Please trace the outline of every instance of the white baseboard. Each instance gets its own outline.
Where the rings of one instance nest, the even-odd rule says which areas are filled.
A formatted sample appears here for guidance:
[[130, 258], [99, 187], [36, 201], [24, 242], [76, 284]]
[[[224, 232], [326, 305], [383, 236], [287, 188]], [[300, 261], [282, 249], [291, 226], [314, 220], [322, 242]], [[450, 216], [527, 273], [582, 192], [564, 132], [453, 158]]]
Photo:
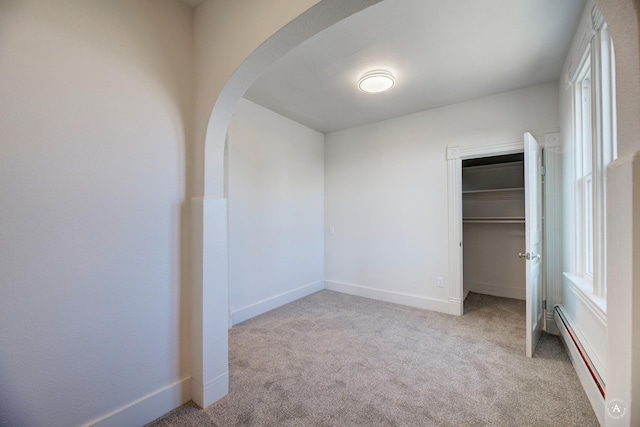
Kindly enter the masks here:
[[526, 290], [523, 283], [521, 287], [512, 287], [503, 285], [472, 281], [464, 281], [464, 289], [472, 292], [489, 295], [500, 297], [524, 300], [526, 300]]
[[192, 378], [191, 392], [193, 401], [202, 408], [205, 408], [221, 399], [229, 393], [229, 372], [227, 371], [210, 380], [203, 385], [202, 383], [194, 378]]
[[552, 309], [548, 309], [546, 313], [545, 332], [558, 336], [560, 335], [560, 330], [556, 324], [555, 322], [554, 315], [554, 310]]
[[[568, 329], [565, 326], [558, 313], [554, 310], [554, 319], [570, 359], [579, 378], [584, 390], [601, 425], [604, 425], [605, 411], [605, 401], [588, 367], [573, 341]], [[571, 327], [571, 319], [566, 315], [561, 306], [557, 307]], [[591, 369], [595, 369], [592, 365]]]
[[435, 311], [448, 314], [456, 315], [460, 315], [460, 302], [457, 303], [448, 301], [431, 299], [426, 297], [383, 290], [348, 283], [333, 281], [325, 281], [325, 289], [357, 296], [393, 303]]
[[234, 325], [271, 310], [317, 292], [324, 289], [324, 281], [320, 280], [315, 282], [307, 284], [292, 290], [274, 296], [244, 307], [236, 308], [231, 307], [231, 324]]
[[607, 378], [607, 322], [606, 315], [571, 279], [565, 274], [565, 279], [563, 283], [563, 301], [561, 305], [563, 312], [569, 320], [578, 340], [580, 341], [596, 369], [603, 377]]
[[187, 377], [155, 392], [141, 398], [109, 413], [84, 425], [85, 426], [113, 427], [132, 426], [142, 426], [164, 415], [174, 409], [191, 400], [191, 377]]

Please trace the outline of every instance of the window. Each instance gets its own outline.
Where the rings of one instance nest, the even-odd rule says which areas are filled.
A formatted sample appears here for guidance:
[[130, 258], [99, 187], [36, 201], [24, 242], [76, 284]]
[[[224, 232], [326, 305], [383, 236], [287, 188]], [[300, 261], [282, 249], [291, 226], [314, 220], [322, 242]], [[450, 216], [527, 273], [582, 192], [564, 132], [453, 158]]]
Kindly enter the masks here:
[[592, 89], [591, 80], [591, 55], [587, 55], [584, 64], [577, 77], [575, 84], [574, 101], [575, 153], [576, 187], [575, 191], [576, 199], [576, 220], [577, 252], [576, 273], [583, 278], [591, 282], [589, 287], [593, 288], [593, 233], [594, 229], [593, 214], [593, 166], [592, 109], [591, 105], [592, 99], [591, 93]]
[[573, 123], [574, 197], [575, 235], [573, 271], [570, 275], [572, 280], [604, 310], [606, 295], [606, 276], [605, 272], [606, 258], [606, 166], [616, 158], [615, 94], [615, 76], [613, 44], [605, 23], [601, 27], [597, 30], [587, 47], [571, 82], [573, 87]]

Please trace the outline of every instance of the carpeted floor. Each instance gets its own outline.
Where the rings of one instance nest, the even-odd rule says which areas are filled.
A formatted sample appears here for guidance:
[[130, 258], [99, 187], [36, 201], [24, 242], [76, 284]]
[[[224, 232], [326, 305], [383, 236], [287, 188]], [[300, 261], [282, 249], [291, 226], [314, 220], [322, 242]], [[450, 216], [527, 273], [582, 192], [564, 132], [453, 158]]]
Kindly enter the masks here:
[[525, 302], [470, 293], [465, 302], [465, 315], [458, 317], [326, 291], [322, 291], [232, 327], [230, 334], [230, 394], [204, 411], [190, 403], [149, 424], [155, 426], [510, 426], [597, 426], [598, 422], [562, 345], [557, 337], [543, 334], [533, 359], [525, 358]]

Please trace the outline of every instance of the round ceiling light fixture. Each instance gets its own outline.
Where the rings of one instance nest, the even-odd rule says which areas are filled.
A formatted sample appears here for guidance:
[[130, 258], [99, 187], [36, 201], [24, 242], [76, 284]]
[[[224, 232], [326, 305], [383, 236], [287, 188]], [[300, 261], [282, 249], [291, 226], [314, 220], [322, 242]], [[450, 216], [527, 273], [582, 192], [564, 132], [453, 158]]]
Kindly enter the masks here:
[[394, 87], [395, 83], [395, 78], [390, 72], [383, 70], [376, 70], [365, 73], [358, 81], [358, 86], [361, 91], [368, 93], [378, 93], [387, 91]]

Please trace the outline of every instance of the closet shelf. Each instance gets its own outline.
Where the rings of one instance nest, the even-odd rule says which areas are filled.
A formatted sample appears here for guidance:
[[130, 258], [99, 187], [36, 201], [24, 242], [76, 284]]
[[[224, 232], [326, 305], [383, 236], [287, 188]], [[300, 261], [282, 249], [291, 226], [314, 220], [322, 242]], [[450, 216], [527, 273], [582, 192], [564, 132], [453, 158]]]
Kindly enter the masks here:
[[493, 189], [471, 190], [464, 190], [463, 189], [462, 194], [468, 194], [487, 193], [498, 192], [519, 191], [524, 191], [524, 187], [515, 187], [513, 188], [501, 188]]
[[463, 217], [463, 223], [518, 223], [525, 224], [525, 217]]
[[524, 166], [524, 160], [519, 160], [517, 161], [510, 161], [503, 163], [493, 163], [481, 165], [463, 166], [465, 170], [473, 170], [496, 169], [504, 169], [523, 168]]

